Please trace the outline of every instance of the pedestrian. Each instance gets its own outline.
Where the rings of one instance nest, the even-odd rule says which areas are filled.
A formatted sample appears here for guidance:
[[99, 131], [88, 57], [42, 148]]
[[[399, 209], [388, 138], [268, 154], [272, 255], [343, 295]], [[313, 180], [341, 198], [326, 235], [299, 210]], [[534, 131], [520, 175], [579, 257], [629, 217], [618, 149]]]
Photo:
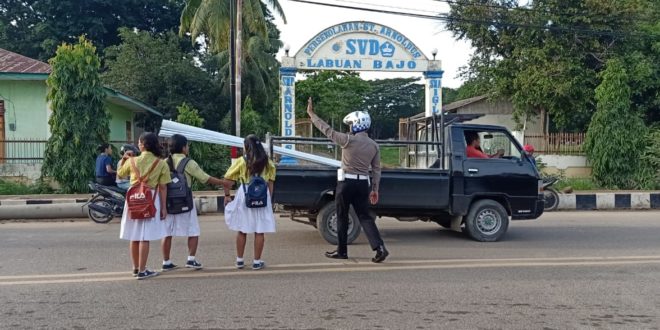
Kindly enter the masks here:
[[157, 273], [146, 268], [150, 245], [150, 241], [159, 240], [166, 236], [165, 220], [167, 216], [166, 204], [167, 193], [166, 184], [171, 181], [170, 174], [167, 165], [162, 159], [162, 150], [157, 136], [153, 133], [143, 133], [139, 139], [138, 147], [141, 153], [138, 157], [131, 158], [126, 152], [122, 159], [118, 173], [120, 177], [130, 177], [131, 186], [136, 186], [143, 177], [147, 185], [151, 188], [154, 195], [153, 203], [157, 213], [153, 218], [143, 219], [130, 219], [128, 197], [122, 216], [120, 234], [120, 238], [130, 241], [130, 251], [133, 268], [133, 276], [140, 280], [159, 275]]
[[96, 159], [95, 172], [96, 179], [96, 183], [106, 186], [115, 186], [115, 177], [116, 171], [112, 167], [112, 150], [111, 146], [107, 143], [103, 143], [97, 147], [97, 151], [99, 154]]
[[[120, 164], [123, 160], [125, 154], [129, 157], [134, 157], [138, 155], [139, 151], [134, 145], [130, 144], [126, 144], [121, 147], [120, 151], [120, 155], [122, 158], [118, 161], [117, 168], [120, 169]], [[116, 179], [116, 183], [117, 187], [125, 191], [130, 187], [130, 177], [121, 177], [117, 175]]]
[[529, 156], [528, 158], [532, 164], [536, 167], [537, 167], [537, 163], [535, 158], [534, 155], [535, 150], [532, 144], [527, 144], [525, 145], [524, 145], [523, 149], [527, 154]]
[[[376, 254], [372, 261], [379, 264], [386, 259], [389, 253], [385, 246], [375, 222], [369, 211], [369, 202], [373, 205], [377, 204], [379, 197], [379, 186], [381, 174], [380, 156], [379, 147], [368, 135], [366, 131], [370, 128], [371, 118], [367, 112], [357, 111], [348, 114], [342, 122], [350, 126], [350, 134], [337, 132], [314, 113], [311, 96], [308, 100], [307, 112], [311, 119], [314, 126], [342, 149], [342, 158], [341, 167], [338, 171], [338, 180], [335, 195], [335, 199], [337, 214], [337, 227], [338, 243], [335, 251], [325, 253], [326, 257], [334, 259], [348, 259], [347, 246], [349, 211], [351, 204], [358, 215], [361, 226], [366, 234], [372, 249]], [[370, 179], [370, 170], [373, 177]]]
[[[248, 135], [244, 140], [244, 156], [240, 158], [229, 168], [224, 177], [225, 207], [225, 219], [229, 229], [237, 232], [236, 244], [237, 256], [235, 264], [238, 269], [244, 268], [244, 253], [248, 234], [254, 233], [254, 259], [251, 268], [258, 270], [266, 267], [262, 257], [265, 241], [265, 233], [274, 233], [276, 228], [271, 199], [276, 175], [275, 165], [270, 161], [264, 147], [256, 135]], [[247, 207], [248, 198], [259, 182], [263, 183], [266, 202], [262, 205]], [[236, 182], [240, 183], [233, 202], [229, 193]]]
[[179, 203], [176, 201], [171, 202], [173, 198], [173, 194], [168, 194], [168, 215], [166, 221], [166, 227], [167, 233], [161, 244], [163, 257], [162, 271], [168, 271], [178, 267], [170, 260], [170, 255], [172, 240], [172, 236], [183, 237], [188, 237], [188, 255], [185, 268], [202, 269], [202, 264], [196, 260], [196, 254], [199, 240], [200, 230], [196, 208], [192, 200], [192, 192], [191, 190], [193, 178], [198, 181], [205, 184], [222, 185], [224, 181], [211, 176], [204, 172], [197, 162], [189, 158], [189, 146], [187, 138], [183, 135], [175, 134], [169, 138], [169, 145], [170, 155], [167, 159], [168, 166], [172, 175], [173, 185], [175, 176], [179, 175], [183, 175], [181, 178], [185, 180], [186, 188], [189, 195], [189, 207], [187, 211], [178, 209], [176, 211], [169, 209], [186, 203], [186, 201]]

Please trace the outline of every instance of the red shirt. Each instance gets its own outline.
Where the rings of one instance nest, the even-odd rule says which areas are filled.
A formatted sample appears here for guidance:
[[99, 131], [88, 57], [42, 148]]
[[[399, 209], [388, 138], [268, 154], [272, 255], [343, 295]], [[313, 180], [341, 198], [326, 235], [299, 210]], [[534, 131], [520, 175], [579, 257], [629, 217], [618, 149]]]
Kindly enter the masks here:
[[466, 152], [468, 158], [490, 158], [490, 157], [478, 149], [472, 146], [467, 146]]

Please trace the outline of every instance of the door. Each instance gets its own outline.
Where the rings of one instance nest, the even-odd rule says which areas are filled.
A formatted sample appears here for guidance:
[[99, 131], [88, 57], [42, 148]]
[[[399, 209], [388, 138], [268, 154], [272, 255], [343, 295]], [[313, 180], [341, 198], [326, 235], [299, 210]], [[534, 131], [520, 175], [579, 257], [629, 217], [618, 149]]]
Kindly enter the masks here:
[[474, 133], [478, 134], [478, 141], [472, 145], [481, 146], [481, 150], [488, 158], [464, 157], [463, 165], [464, 183], [464, 194], [468, 196], [483, 195], [485, 194], [506, 196], [509, 201], [513, 216], [526, 214], [534, 212], [538, 195], [538, 179], [536, 170], [528, 159], [523, 156], [520, 146], [507, 130], [492, 130], [490, 131], [466, 131], [466, 136]]

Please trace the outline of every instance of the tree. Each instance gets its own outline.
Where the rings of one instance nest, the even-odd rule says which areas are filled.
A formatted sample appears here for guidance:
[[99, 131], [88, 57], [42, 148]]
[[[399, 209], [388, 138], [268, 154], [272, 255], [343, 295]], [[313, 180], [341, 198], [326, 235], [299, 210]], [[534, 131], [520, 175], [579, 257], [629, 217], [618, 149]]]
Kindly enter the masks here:
[[425, 111], [424, 109], [425, 103], [424, 97], [425, 93], [424, 85], [420, 84], [418, 78], [397, 78], [393, 79], [387, 79], [367, 81], [370, 87], [369, 92], [364, 95], [364, 107], [360, 110], [365, 110], [372, 116], [372, 125], [370, 131], [371, 136], [378, 139], [394, 138], [398, 137], [398, 124], [400, 118], [406, 118]]
[[109, 115], [104, 106], [105, 93], [99, 76], [100, 62], [94, 46], [85, 37], [81, 37], [76, 45], [64, 44], [58, 47], [56, 56], [49, 61], [52, 71], [47, 80], [48, 90], [47, 100], [51, 103], [52, 114], [49, 120], [51, 135], [46, 146], [42, 175], [53, 177], [61, 186], [62, 191], [66, 193], [82, 192], [87, 190], [87, 181], [94, 176], [95, 152], [98, 145], [109, 141]]
[[[206, 36], [210, 42], [209, 43], [212, 52], [218, 53], [228, 48], [230, 35], [229, 31], [230, 23], [230, 1], [204, 0], [188, 0], [181, 15], [180, 34], [190, 33], [193, 40], [202, 35]], [[261, 0], [242, 0], [243, 5], [242, 10], [243, 27], [246, 36], [259, 36], [263, 39], [267, 39], [269, 35], [268, 17], [265, 7]], [[286, 23], [286, 18], [278, 0], [268, 0], [267, 3], [274, 9], [276, 14]]]
[[354, 72], [338, 71], [318, 71], [320, 72], [307, 73], [306, 79], [296, 83], [296, 112], [298, 118], [306, 118], [306, 113], [307, 101], [309, 97], [313, 98], [316, 113], [325, 120], [334, 125], [336, 129], [340, 128], [341, 122], [345, 115], [352, 111], [364, 109], [366, 93], [370, 91], [370, 85], [365, 81], [360, 78], [358, 74]]
[[596, 90], [597, 110], [592, 119], [588, 129], [585, 144], [585, 148], [591, 164], [593, 177], [602, 187], [625, 189], [640, 188], [640, 172], [644, 172], [648, 166], [640, 160], [647, 143], [647, 129], [639, 112], [631, 108], [632, 91], [629, 85], [630, 79], [623, 60], [613, 59], [608, 61], [606, 69], [602, 72], [602, 82]]
[[[600, 83], [600, 73], [609, 59], [623, 56], [638, 50], [648, 56], [653, 40], [657, 41], [660, 35], [656, 25], [660, 5], [657, 1], [645, 0], [620, 0], [563, 2], [554, 0], [534, 1], [528, 6], [519, 6], [516, 0], [463, 0], [452, 3], [448, 27], [458, 39], [469, 39], [475, 50], [463, 75], [470, 84], [470, 94], [486, 94], [490, 96], [507, 98], [513, 101], [518, 116], [528, 113], [548, 112], [559, 128], [583, 129], [588, 123], [595, 109], [595, 89]], [[641, 91], [651, 91], [658, 85], [647, 82]]]
[[105, 84], [154, 107], [161, 112], [167, 118], [174, 118], [177, 113], [177, 106], [185, 102], [200, 110], [201, 115], [206, 119], [206, 128], [217, 130], [220, 120], [228, 110], [228, 98], [222, 96], [216, 91], [218, 84], [215, 78], [208, 72], [196, 65], [195, 53], [191, 50], [187, 52], [182, 48], [184, 44], [189, 44], [189, 41], [180, 38], [172, 32], [159, 35], [154, 35], [145, 31], [137, 31], [126, 29], [120, 29], [121, 44], [108, 48], [106, 61], [107, 69], [102, 77]]
[[[229, 150], [226, 146], [197, 142], [189, 142], [189, 156], [193, 159], [209, 174], [216, 177], [222, 177], [225, 171], [228, 167], [230, 163], [229, 156]], [[176, 118], [177, 122], [197, 127], [204, 127], [204, 120], [197, 109], [190, 107], [187, 103], [183, 103], [181, 106], [177, 107], [178, 114]], [[200, 190], [204, 188], [204, 185], [197, 182], [194, 183], [193, 190]]]
[[3, 0], [0, 4], [0, 47], [34, 58], [45, 60], [52, 56], [57, 46], [63, 42], [75, 42], [75, 36], [85, 34], [97, 47], [101, 54], [106, 47], [119, 44], [118, 27], [125, 27], [154, 32], [162, 32], [172, 30], [178, 26], [180, 13], [184, 4], [184, 0], [88, 0], [84, 1], [64, 0]]
[[244, 137], [250, 134], [254, 134], [264, 139], [267, 134], [271, 128], [262, 118], [258, 112], [254, 109], [252, 104], [252, 100], [248, 97], [244, 102], [244, 106], [241, 112], [241, 132]]

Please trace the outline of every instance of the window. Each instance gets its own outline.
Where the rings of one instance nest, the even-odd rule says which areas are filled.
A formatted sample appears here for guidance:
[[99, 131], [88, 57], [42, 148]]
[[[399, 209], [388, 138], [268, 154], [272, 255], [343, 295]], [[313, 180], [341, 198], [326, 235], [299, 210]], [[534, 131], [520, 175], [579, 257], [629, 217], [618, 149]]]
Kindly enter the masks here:
[[[514, 158], [521, 159], [521, 152], [518, 147], [508, 134], [500, 131], [494, 132], [481, 131], [477, 132], [479, 137], [479, 144], [482, 151], [487, 155], [496, 155], [500, 150], [502, 153], [502, 158]], [[466, 140], [468, 135], [476, 133], [473, 131], [466, 131]]]
[[132, 126], [132, 122], [130, 121], [126, 121], [125, 125], [126, 129], [126, 142], [133, 142]]

